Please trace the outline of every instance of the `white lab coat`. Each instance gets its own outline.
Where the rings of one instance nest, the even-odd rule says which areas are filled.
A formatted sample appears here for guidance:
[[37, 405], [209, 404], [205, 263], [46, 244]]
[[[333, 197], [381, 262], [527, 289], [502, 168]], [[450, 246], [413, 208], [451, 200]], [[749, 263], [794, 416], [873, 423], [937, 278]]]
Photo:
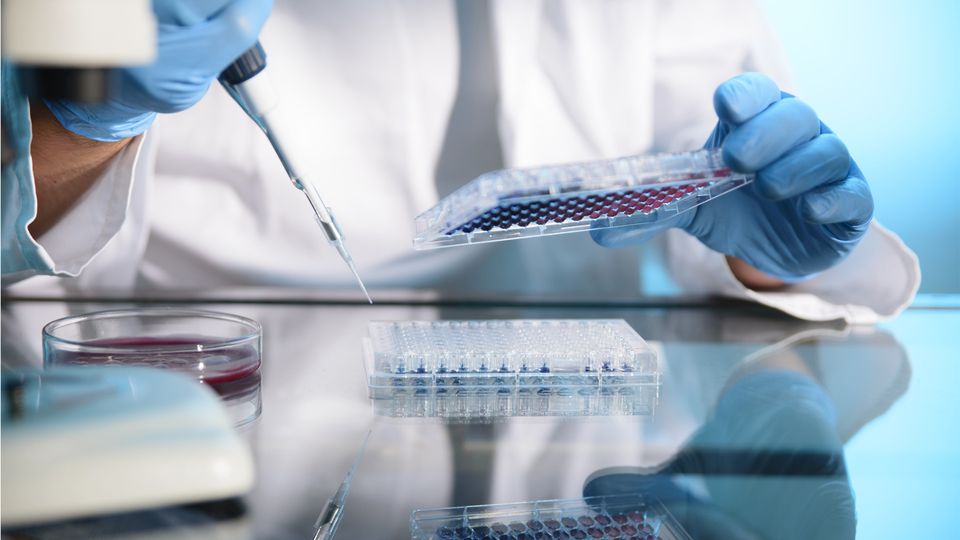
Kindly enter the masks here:
[[[459, 24], [456, 4], [447, 0], [354, 2], [347, 0], [328, 2], [280, 0], [262, 35], [272, 73], [286, 102], [302, 122], [299, 140], [311, 148], [320, 191], [337, 215], [362, 275], [372, 287], [436, 287], [485, 292], [570, 292], [639, 295], [638, 252], [600, 249], [585, 234], [418, 253], [412, 250], [413, 218], [454, 187], [488, 169], [700, 148], [716, 120], [710, 98], [716, 85], [741, 71], [760, 70], [790, 88], [778, 45], [757, 7], [749, 0], [651, 0], [594, 2], [498, 1], [462, 4]], [[216, 85], [198, 105], [183, 113], [161, 117], [152, 129], [116, 158], [102, 179], [60, 223], [38, 240], [18, 231], [44, 261], [18, 273], [83, 274], [55, 285], [70, 288], [174, 287], [179, 288], [269, 285], [353, 287], [351, 276], [321, 236], [300, 193], [291, 187], [265, 138]], [[916, 258], [895, 235], [874, 223], [863, 242], [845, 262], [783, 292], [760, 293], [746, 289], [734, 278], [721, 256], [680, 231], [669, 231], [665, 241], [671, 273], [685, 289], [763, 302], [799, 317], [869, 323], [895, 315], [911, 301], [920, 280]], [[49, 283], [29, 279], [17, 287], [47, 287]]]

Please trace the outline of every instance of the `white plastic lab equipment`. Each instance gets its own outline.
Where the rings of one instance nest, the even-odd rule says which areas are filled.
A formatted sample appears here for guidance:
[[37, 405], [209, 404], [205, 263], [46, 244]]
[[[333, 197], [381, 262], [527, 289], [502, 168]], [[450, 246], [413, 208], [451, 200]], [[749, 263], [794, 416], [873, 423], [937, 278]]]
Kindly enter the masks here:
[[234, 498], [248, 492], [254, 483], [254, 468], [249, 448], [232, 429], [232, 423], [215, 392], [184, 375], [146, 368], [107, 367], [62, 367], [45, 371], [12, 371], [3, 373], [2, 434], [2, 525], [6, 528], [129, 511]]

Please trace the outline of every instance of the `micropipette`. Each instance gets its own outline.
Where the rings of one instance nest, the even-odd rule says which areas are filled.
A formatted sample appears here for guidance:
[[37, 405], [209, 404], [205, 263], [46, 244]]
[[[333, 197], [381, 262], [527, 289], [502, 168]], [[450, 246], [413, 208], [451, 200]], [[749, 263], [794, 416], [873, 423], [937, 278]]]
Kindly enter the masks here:
[[291, 123], [283, 114], [279, 97], [266, 74], [261, 73], [266, 66], [266, 53], [258, 42], [221, 73], [219, 80], [228, 93], [258, 125], [266, 135], [291, 181], [297, 189], [304, 193], [315, 215], [315, 219], [328, 240], [351, 270], [368, 302], [373, 303], [358, 273], [352, 258], [345, 246], [343, 236], [332, 213], [321, 198], [308, 174], [302, 154], [297, 151], [298, 145], [292, 138]]

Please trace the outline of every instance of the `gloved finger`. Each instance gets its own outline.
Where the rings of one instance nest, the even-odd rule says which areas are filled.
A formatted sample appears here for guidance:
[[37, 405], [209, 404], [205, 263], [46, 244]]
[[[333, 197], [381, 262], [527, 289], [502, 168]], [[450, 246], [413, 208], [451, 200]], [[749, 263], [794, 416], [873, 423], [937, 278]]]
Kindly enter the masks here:
[[205, 65], [213, 67], [218, 74], [257, 42], [258, 36], [272, 9], [272, 0], [234, 0], [223, 10], [210, 20], [189, 30], [196, 30], [196, 41], [194, 45], [197, 49], [196, 53], [206, 55]]
[[714, 107], [719, 119], [724, 122], [739, 125], [760, 113], [781, 99], [781, 93], [775, 82], [765, 75], [758, 73], [744, 73], [726, 81], [717, 88], [714, 94]]
[[868, 223], [872, 217], [874, 205], [872, 196], [867, 181], [854, 175], [839, 182], [823, 186], [803, 195], [801, 199], [801, 211], [808, 222], [827, 225], [842, 223], [856, 226]]
[[629, 247], [644, 243], [652, 239], [661, 232], [669, 228], [684, 228], [688, 226], [696, 214], [695, 210], [682, 213], [652, 224], [644, 224], [632, 226], [625, 226], [608, 228], [604, 227], [591, 228], [590, 233], [593, 240], [601, 246], [614, 249]]
[[181, 26], [191, 26], [209, 19], [229, 5], [233, 0], [152, 0], [153, 9], [159, 23]]
[[756, 185], [761, 194], [772, 200], [783, 200], [806, 192], [818, 186], [846, 178], [849, 173], [851, 160], [846, 147], [836, 134], [823, 134], [795, 148], [781, 158], [757, 172]]
[[731, 131], [723, 145], [723, 157], [726, 163], [739, 172], [755, 172], [774, 162], [793, 148], [810, 140], [817, 136], [820, 130], [820, 122], [812, 108], [795, 98], [788, 98], [775, 103], [766, 110]]
[[607, 248], [616, 249], [628, 247], [641, 244], [648, 241], [666, 227], [641, 227], [630, 227], [598, 228], [590, 230], [591, 238], [598, 244]]

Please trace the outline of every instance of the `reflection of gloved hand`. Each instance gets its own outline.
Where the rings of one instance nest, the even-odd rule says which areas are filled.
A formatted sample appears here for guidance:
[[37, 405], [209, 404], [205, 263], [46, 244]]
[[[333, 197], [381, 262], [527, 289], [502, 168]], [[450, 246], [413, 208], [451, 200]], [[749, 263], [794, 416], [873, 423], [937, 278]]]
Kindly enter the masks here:
[[[584, 484], [584, 497], [639, 494], [657, 499], [669, 508], [694, 538], [853, 538], [856, 530], [854, 501], [846, 469], [842, 444], [836, 432], [836, 412], [833, 403], [822, 387], [804, 375], [781, 369], [769, 369], [744, 376], [725, 390], [708, 420], [670, 460], [655, 470], [631, 468], [603, 469], [592, 474]], [[689, 486], [696, 486], [696, 495], [688, 490]]]
[[[749, 73], [731, 79], [720, 86], [714, 95], [714, 105], [720, 120], [705, 147], [723, 147], [723, 159], [736, 171], [757, 173], [753, 184], [679, 216], [667, 225], [687, 231], [713, 250], [740, 258], [758, 270], [787, 282], [796, 281], [832, 266], [849, 254], [866, 232], [872, 215], [873, 203], [868, 185], [842, 142], [822, 123], [810, 107], [778, 89], [775, 83], [762, 74]], [[653, 231], [638, 229], [596, 229], [592, 235], [599, 244], [609, 247], [623, 247], [649, 239]]]
[[157, 112], [176, 112], [188, 108], [200, 100], [219, 73], [255, 43], [272, 6], [272, 0], [154, 0], [153, 5], [158, 21], [158, 46], [156, 59], [149, 65], [122, 69], [116, 94], [106, 102], [92, 105], [65, 101], [47, 101], [47, 106], [65, 128], [88, 138], [103, 141], [115, 141], [141, 134], [149, 127]]

